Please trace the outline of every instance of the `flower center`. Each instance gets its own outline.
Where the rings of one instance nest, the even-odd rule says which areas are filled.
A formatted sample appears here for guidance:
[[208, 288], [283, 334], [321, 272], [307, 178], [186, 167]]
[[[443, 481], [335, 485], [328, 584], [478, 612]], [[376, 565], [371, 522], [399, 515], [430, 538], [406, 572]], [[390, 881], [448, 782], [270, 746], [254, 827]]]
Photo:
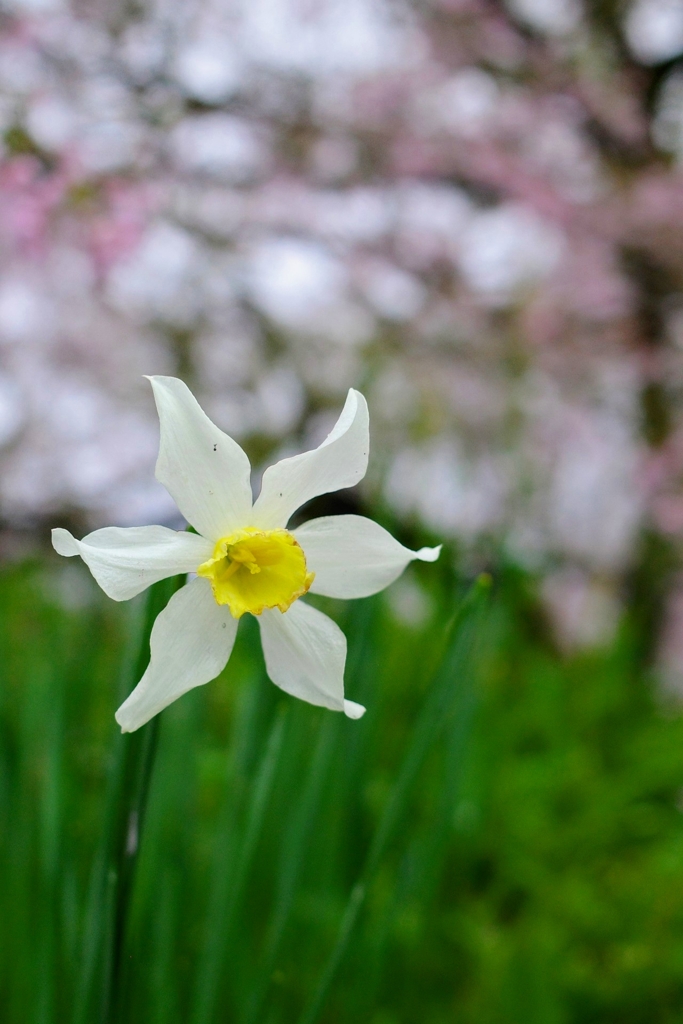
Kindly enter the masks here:
[[285, 529], [263, 530], [247, 527], [219, 540], [216, 544], [212, 557], [197, 568], [198, 575], [210, 580], [214, 596], [218, 604], [227, 605], [233, 617], [239, 619], [246, 611], [258, 616], [267, 608], [277, 607], [284, 613], [295, 600], [307, 592], [314, 578], [314, 573], [308, 572], [304, 552], [292, 534]]

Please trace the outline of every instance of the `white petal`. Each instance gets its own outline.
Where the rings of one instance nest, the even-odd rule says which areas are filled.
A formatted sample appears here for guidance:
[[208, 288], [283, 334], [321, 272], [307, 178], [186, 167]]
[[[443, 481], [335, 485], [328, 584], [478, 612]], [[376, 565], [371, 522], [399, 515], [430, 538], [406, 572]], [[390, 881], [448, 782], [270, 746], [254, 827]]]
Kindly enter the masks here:
[[[298, 599], [285, 614], [276, 609], [265, 610], [259, 617], [263, 650], [268, 674], [272, 681], [286, 692], [312, 704], [340, 711], [345, 711], [343, 676], [346, 656], [346, 638], [340, 629], [329, 617]], [[361, 717], [356, 713], [349, 717]]]
[[155, 475], [173, 497], [181, 512], [200, 534], [214, 541], [249, 523], [252, 504], [249, 460], [239, 445], [210, 421], [186, 385], [177, 378], [156, 376], [150, 378], [159, 415], [161, 433], [160, 446]]
[[132, 732], [139, 728], [160, 711], [190, 689], [208, 682], [220, 673], [231, 654], [238, 625], [226, 606], [220, 606], [215, 602], [209, 582], [198, 577], [175, 593], [164, 610], [158, 615], [151, 633], [151, 658], [149, 666], [137, 686], [115, 714], [123, 732]]
[[404, 547], [379, 525], [368, 518], [352, 515], [339, 515], [312, 520], [292, 532], [304, 550], [308, 569], [316, 574], [310, 592], [332, 597], [348, 599], [369, 596], [383, 589], [395, 580], [411, 560], [435, 561], [442, 548], [423, 548], [416, 552]]
[[361, 718], [365, 714], [366, 708], [361, 704], [348, 700], [344, 700], [344, 712], [347, 717], [356, 720]]
[[96, 581], [108, 596], [118, 601], [128, 600], [156, 582], [171, 576], [195, 571], [199, 565], [210, 557], [213, 549], [211, 542], [195, 534], [179, 532], [160, 526], [147, 526], [128, 528], [109, 527], [95, 531], [78, 541], [66, 529], [53, 529], [51, 542], [58, 553], [67, 557], [80, 555], [89, 567]]
[[286, 459], [267, 469], [264, 474], [261, 492], [254, 505], [252, 520], [254, 525], [266, 529], [284, 527], [295, 510], [315, 496], [355, 485], [364, 477], [367, 468], [369, 448], [369, 421], [367, 403], [359, 392], [350, 388], [344, 408], [334, 428], [317, 449]]

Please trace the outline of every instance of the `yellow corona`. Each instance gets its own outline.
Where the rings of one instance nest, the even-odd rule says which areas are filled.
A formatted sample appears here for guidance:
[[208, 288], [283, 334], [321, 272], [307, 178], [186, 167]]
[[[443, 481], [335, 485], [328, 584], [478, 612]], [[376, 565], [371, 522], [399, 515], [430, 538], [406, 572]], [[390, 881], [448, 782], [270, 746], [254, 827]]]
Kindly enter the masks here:
[[198, 567], [197, 574], [210, 581], [217, 604], [227, 605], [233, 617], [239, 619], [246, 611], [258, 616], [267, 608], [277, 608], [284, 613], [300, 597], [308, 591], [314, 578], [314, 573], [308, 572], [304, 552], [292, 534], [285, 529], [261, 530], [254, 527], [246, 527], [216, 542], [212, 557]]

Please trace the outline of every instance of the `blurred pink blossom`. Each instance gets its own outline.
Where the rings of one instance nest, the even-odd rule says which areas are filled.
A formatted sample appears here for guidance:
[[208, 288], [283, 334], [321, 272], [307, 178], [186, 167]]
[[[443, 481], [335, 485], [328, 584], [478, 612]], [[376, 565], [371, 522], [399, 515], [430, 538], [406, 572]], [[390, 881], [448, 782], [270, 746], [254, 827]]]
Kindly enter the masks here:
[[[472, 547], [494, 541], [547, 574], [546, 601], [563, 642], [597, 643], [617, 614], [618, 581], [637, 557], [641, 530], [655, 528], [675, 540], [683, 529], [683, 130], [676, 68], [657, 56], [667, 39], [647, 37], [640, 14], [621, 12], [610, 30], [588, 5], [555, 4], [555, 13], [520, 1], [438, 0], [423, 6], [320, 0], [310, 8], [284, 0], [273, 17], [265, 5], [235, 0], [228, 13], [200, 0], [191, 34], [179, 13], [150, 10], [113, 28], [96, 4], [6, 17], [0, 42], [0, 126], [6, 154], [0, 170], [0, 516], [14, 524], [58, 513], [100, 522], [108, 508], [141, 521], [158, 519], [159, 493], [146, 485], [153, 463], [152, 408], [141, 373], [178, 372], [191, 377], [210, 413], [257, 454], [317, 436], [331, 404], [352, 384], [369, 394], [376, 447], [363, 498], [383, 497], [396, 513]], [[83, 431], [66, 446], [78, 450], [83, 473], [74, 473], [56, 439], [63, 422]], [[58, 423], [41, 413], [39, 395], [54, 392]]]

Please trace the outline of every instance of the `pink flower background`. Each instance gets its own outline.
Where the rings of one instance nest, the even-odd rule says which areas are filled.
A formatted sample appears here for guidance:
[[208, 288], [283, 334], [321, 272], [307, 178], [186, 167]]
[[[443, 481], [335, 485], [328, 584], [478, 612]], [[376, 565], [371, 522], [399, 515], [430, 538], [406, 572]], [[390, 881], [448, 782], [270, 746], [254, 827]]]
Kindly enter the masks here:
[[[601, 644], [614, 632], [627, 576], [641, 557], [643, 536], [656, 535], [677, 553], [683, 519], [683, 1], [651, 0], [599, 5], [572, 0], [433, 0], [429, 3], [371, 0], [151, 0], [131, 14], [122, 5], [16, 0], [3, 8], [0, 42], [0, 122], [4, 151], [0, 177], [0, 518], [9, 537], [65, 518], [82, 527], [173, 521], [174, 509], [152, 477], [158, 434], [146, 373], [181, 374], [217, 423], [243, 443], [256, 464], [321, 440], [350, 386], [362, 387], [372, 408], [374, 449], [364, 497], [441, 536], [454, 537], [474, 562], [493, 547], [541, 574], [545, 601], [567, 646]], [[670, 680], [683, 676], [683, 585], [672, 581], [661, 656]]]

